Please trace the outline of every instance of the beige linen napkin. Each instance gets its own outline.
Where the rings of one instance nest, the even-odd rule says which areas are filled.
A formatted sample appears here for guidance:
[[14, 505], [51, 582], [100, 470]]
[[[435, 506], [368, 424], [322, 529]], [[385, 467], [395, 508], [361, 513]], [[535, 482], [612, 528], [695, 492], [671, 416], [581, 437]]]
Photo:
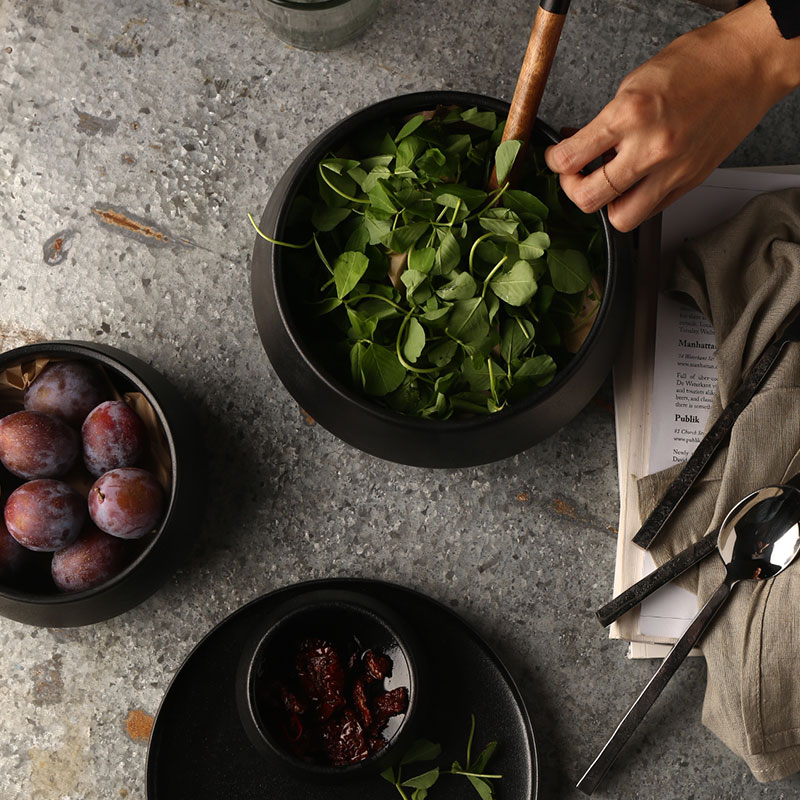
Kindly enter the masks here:
[[[747, 581], [738, 584], [701, 643], [709, 670], [702, 720], [731, 750], [743, 757], [759, 782], [778, 780], [800, 770], [800, 560], [774, 579], [758, 583]], [[731, 220], [684, 248], [672, 275], [670, 289], [691, 299], [714, 325], [719, 379], [711, 420], [730, 399], [744, 373], [763, 351], [800, 299], [800, 188], [758, 196]], [[661, 563], [720, 524], [731, 507], [745, 495], [763, 486], [778, 483], [800, 471], [800, 344], [788, 344], [763, 386], [741, 415], [733, 429], [728, 446], [715, 456], [702, 478], [680, 506], [651, 549], [656, 563]], [[720, 558], [714, 553], [682, 579], [704, 604], [726, 575]], [[641, 480], [638, 485], [642, 519], [650, 512], [681, 465]]]

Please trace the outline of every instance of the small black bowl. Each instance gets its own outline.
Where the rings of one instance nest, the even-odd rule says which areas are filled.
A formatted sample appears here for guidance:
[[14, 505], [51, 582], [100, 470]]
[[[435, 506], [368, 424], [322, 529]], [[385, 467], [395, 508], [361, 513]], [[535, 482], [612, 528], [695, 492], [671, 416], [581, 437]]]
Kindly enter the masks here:
[[[423, 654], [415, 634], [391, 608], [371, 597], [350, 591], [324, 589], [310, 592], [281, 604], [253, 633], [241, 656], [236, 679], [236, 701], [242, 725], [253, 746], [265, 757], [313, 780], [336, 781], [381, 771], [400, 760], [417, 734], [424, 709]], [[408, 703], [405, 712], [391, 717], [382, 732], [385, 745], [362, 760], [341, 766], [325, 763], [319, 755], [301, 756], [291, 752], [281, 729], [284, 718], [283, 710], [272, 707], [276, 695], [270, 695], [270, 687], [297, 683], [296, 657], [301, 643], [310, 638], [331, 644], [344, 663], [352, 655], [357, 665], [346, 672], [348, 703], [353, 674], [364, 669], [360, 658], [368, 649], [391, 659], [391, 671], [385, 679], [366, 685], [379, 692], [407, 687]]]
[[[583, 345], [549, 385], [503, 410], [481, 418], [442, 421], [406, 416], [379, 406], [342, 383], [316, 355], [313, 339], [294, 300], [285, 249], [257, 237], [253, 254], [251, 284], [255, 318], [263, 345], [277, 374], [295, 400], [320, 424], [349, 444], [384, 459], [410, 465], [433, 467], [462, 467], [491, 462], [517, 454], [555, 432], [574, 417], [586, 406], [609, 374], [628, 320], [631, 295], [631, 260], [629, 239], [613, 229], [604, 210], [597, 213], [603, 233], [607, 260], [604, 295], [595, 321]], [[307, 177], [326, 154], [339, 151], [358, 131], [381, 120], [396, 119], [441, 105], [473, 106], [507, 116], [509, 104], [487, 96], [449, 91], [418, 93], [395, 97], [367, 107], [343, 119], [309, 144], [293, 161], [271, 195], [260, 222], [261, 232], [283, 242], [291, 205]], [[533, 141], [544, 146], [559, 141], [557, 134], [542, 122], [537, 122]]]
[[111, 618], [134, 607], [146, 599], [163, 583], [189, 551], [199, 523], [201, 510], [197, 497], [202, 497], [202, 458], [197, 427], [186, 405], [174, 387], [150, 365], [125, 352], [110, 346], [86, 342], [56, 341], [31, 344], [0, 354], [0, 371], [41, 358], [84, 361], [102, 367], [119, 392], [133, 391], [142, 393], [154, 410], [163, 431], [171, 462], [171, 481], [161, 524], [129, 565], [106, 583], [89, 590], [73, 593], [59, 593], [56, 589], [0, 584], [0, 615], [28, 624], [51, 627], [66, 627], [87, 625]]

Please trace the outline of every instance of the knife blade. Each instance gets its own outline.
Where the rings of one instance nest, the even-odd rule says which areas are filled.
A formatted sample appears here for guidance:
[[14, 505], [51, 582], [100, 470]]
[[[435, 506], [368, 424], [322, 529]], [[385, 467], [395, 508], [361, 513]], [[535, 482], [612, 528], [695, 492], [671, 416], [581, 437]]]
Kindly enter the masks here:
[[777, 361], [785, 346], [791, 342], [800, 341], [800, 305], [793, 310], [788, 323], [765, 349], [747, 373], [728, 404], [708, 431], [682, 469], [667, 489], [662, 499], [647, 518], [632, 540], [635, 544], [644, 549], [648, 549], [677, 506], [693, 485], [720, 445], [729, 436], [733, 426], [741, 413], [756, 393]]

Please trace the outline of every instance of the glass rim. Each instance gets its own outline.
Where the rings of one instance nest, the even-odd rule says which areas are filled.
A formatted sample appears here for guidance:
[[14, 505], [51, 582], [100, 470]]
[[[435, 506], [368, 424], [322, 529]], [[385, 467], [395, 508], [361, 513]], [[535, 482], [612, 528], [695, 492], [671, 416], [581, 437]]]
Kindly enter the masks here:
[[267, 0], [265, 1], [275, 6], [298, 11], [311, 11], [332, 9], [349, 3], [352, 0]]

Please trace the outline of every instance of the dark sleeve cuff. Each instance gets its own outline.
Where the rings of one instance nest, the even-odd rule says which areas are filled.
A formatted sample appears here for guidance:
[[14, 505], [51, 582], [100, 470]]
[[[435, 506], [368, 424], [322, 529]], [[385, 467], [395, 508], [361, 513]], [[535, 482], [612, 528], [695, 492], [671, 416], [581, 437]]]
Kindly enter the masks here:
[[800, 35], [800, 3], [796, 0], [767, 0], [774, 18], [782, 36], [786, 39], [794, 38]]

